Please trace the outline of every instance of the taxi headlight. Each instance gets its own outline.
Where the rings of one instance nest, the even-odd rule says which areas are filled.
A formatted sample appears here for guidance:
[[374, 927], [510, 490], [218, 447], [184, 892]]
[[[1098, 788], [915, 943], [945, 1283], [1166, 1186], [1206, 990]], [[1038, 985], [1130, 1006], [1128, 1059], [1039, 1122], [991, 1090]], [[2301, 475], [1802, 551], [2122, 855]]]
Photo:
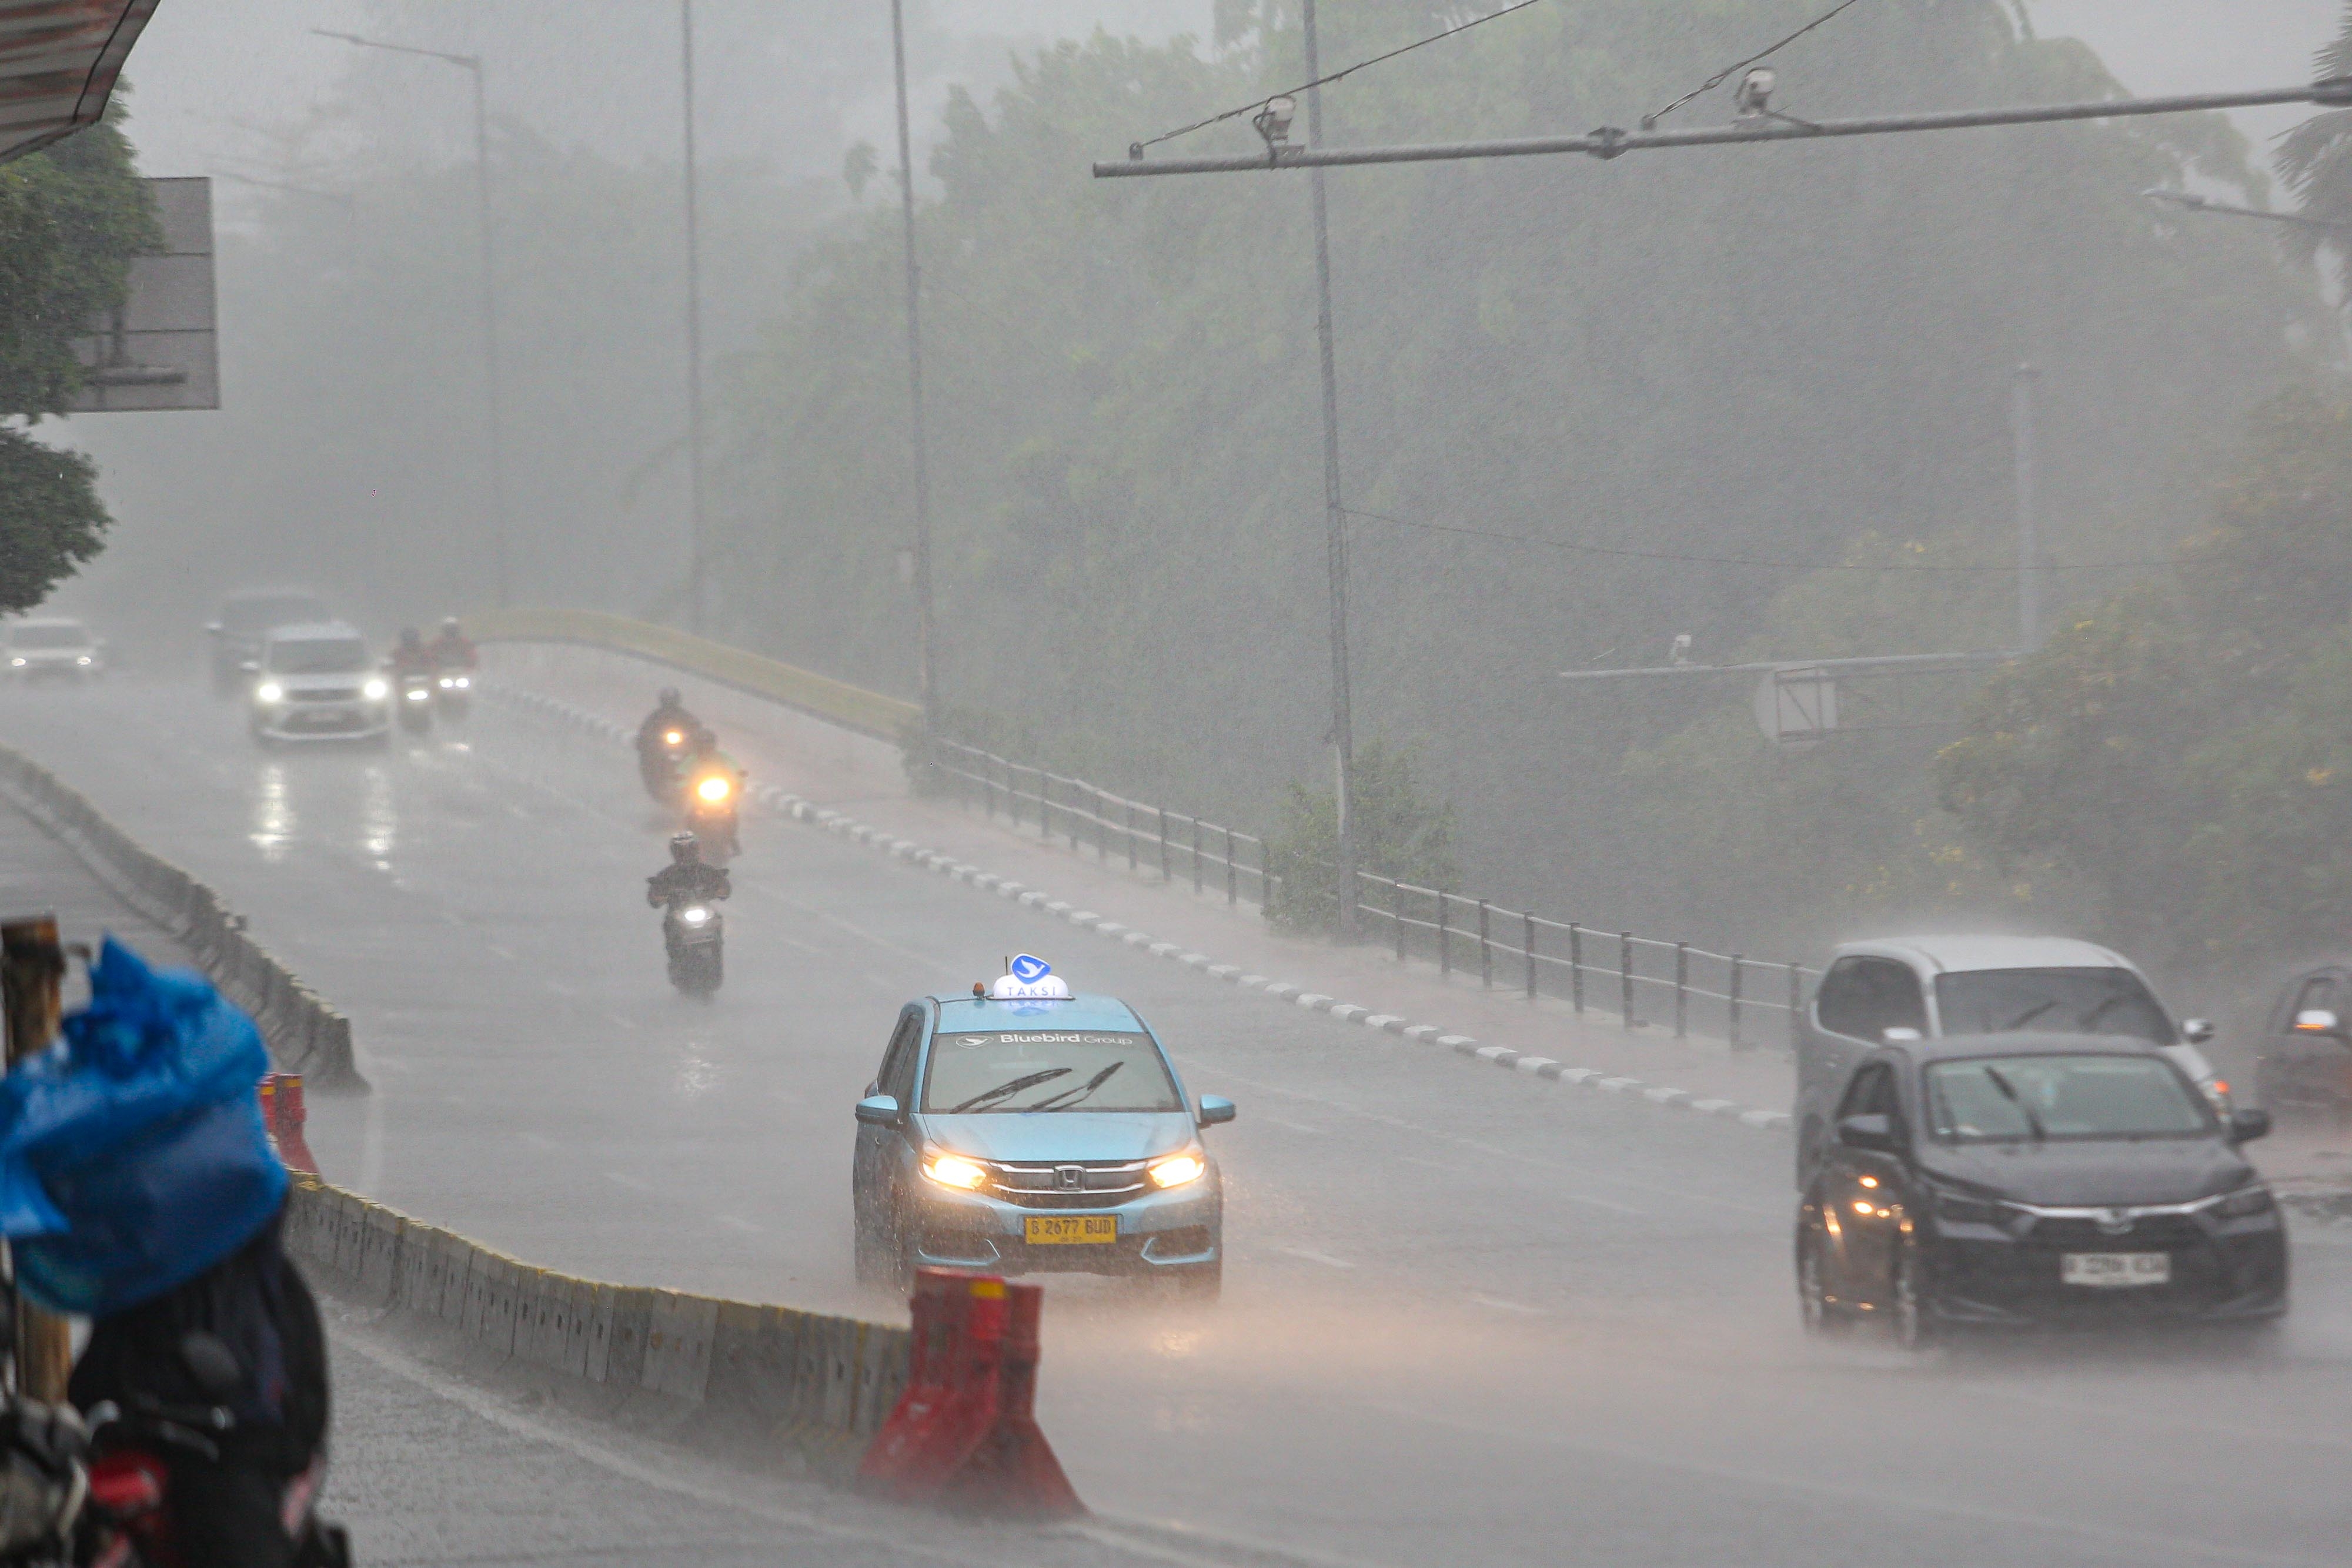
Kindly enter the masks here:
[[257, 687], [255, 695], [258, 701], [264, 704], [273, 705], [284, 700], [285, 691], [281, 685], [273, 681], [265, 681]]
[[2274, 1207], [2274, 1200], [2269, 1187], [2258, 1183], [2227, 1195], [2215, 1205], [2213, 1212], [2217, 1218], [2225, 1219], [2244, 1218], [2268, 1212]]
[[712, 776], [702, 780], [697, 787], [697, 794], [706, 802], [717, 803], [725, 800], [731, 789], [729, 783], [723, 777]]
[[382, 701], [388, 695], [389, 687], [386, 682], [380, 678], [371, 678], [363, 684], [362, 694], [367, 699], [373, 701]]
[[1200, 1179], [1206, 1172], [1205, 1159], [1197, 1152], [1187, 1151], [1158, 1160], [1149, 1166], [1149, 1175], [1155, 1185], [1163, 1189], [1180, 1186]]
[[933, 1150], [924, 1158], [921, 1167], [924, 1176], [932, 1182], [958, 1190], [973, 1190], [982, 1186], [987, 1178], [987, 1168], [978, 1162], [955, 1154]]

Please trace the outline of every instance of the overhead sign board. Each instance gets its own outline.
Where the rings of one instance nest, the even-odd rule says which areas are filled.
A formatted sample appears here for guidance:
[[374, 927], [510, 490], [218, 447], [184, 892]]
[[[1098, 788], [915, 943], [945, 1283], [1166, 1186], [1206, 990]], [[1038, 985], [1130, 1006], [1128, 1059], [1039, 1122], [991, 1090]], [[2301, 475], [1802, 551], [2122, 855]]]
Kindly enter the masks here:
[[1754, 703], [1757, 720], [1765, 737], [1784, 747], [1802, 748], [1817, 745], [1838, 727], [1837, 689], [1831, 673], [1818, 666], [1778, 667], [1764, 675], [1757, 689]]
[[76, 351], [89, 373], [68, 410], [75, 413], [218, 409], [220, 405], [210, 180], [203, 178], [162, 178], [145, 182], [153, 194], [163, 234], [163, 251], [131, 260], [128, 298], [90, 336], [76, 341]]
[[0, 0], [0, 162], [20, 156], [100, 121], [124, 61], [161, 0]]

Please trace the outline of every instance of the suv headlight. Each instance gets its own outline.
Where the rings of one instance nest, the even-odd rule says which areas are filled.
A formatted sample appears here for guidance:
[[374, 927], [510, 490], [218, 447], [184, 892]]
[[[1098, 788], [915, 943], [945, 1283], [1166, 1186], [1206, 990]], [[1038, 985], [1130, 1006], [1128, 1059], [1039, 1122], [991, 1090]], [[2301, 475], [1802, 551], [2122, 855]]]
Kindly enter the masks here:
[[365, 698], [372, 701], [382, 701], [389, 695], [389, 687], [386, 682], [381, 678], [369, 678], [362, 686], [362, 694]]
[[987, 1168], [979, 1162], [952, 1153], [934, 1150], [927, 1152], [921, 1163], [922, 1174], [932, 1182], [953, 1189], [969, 1191], [980, 1187], [987, 1179]]
[[1935, 1214], [1939, 1220], [1951, 1223], [1988, 1225], [2000, 1225], [2004, 1218], [2004, 1206], [1998, 1201], [1953, 1188], [1932, 1186]]
[[1180, 1186], [1200, 1179], [1206, 1172], [1205, 1159], [1198, 1150], [1188, 1150], [1156, 1160], [1147, 1169], [1153, 1184], [1163, 1189]]
[[2225, 1196], [2214, 1206], [2213, 1212], [2218, 1218], [2231, 1219], [2249, 1218], [2271, 1211], [2275, 1206], [2273, 1196], [2266, 1185], [2258, 1183]]
[[264, 681], [256, 689], [256, 698], [265, 705], [275, 705], [284, 699], [285, 691], [281, 685], [273, 681]]

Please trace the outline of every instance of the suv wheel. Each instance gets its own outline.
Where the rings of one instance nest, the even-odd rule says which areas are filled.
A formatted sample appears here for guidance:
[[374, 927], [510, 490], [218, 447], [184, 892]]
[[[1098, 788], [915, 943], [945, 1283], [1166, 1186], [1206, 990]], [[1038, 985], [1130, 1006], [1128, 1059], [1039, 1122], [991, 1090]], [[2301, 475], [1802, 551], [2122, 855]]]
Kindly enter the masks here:
[[1852, 1326], [1852, 1319], [1827, 1300], [1818, 1235], [1809, 1228], [1800, 1227], [1796, 1245], [1796, 1275], [1802, 1326], [1809, 1336], [1832, 1336], [1843, 1333]]

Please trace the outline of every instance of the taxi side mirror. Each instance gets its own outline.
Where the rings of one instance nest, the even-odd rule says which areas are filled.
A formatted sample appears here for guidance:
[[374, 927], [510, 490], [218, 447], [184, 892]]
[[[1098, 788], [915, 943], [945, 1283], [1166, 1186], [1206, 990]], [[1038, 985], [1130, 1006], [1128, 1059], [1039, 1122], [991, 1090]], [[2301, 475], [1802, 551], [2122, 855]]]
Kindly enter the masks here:
[[1236, 1108], [1231, 1101], [1223, 1097], [1204, 1094], [1200, 1097], [1198, 1124], [1202, 1127], [1234, 1122], [1237, 1113]]
[[1843, 1147], [1864, 1151], [1891, 1154], [1896, 1152], [1896, 1140], [1891, 1121], [1885, 1114], [1858, 1114], [1843, 1118], [1836, 1126], [1837, 1142]]
[[2216, 1027], [2211, 1021], [2202, 1019], [2189, 1019], [2182, 1021], [2181, 1033], [2185, 1042], [2194, 1045], [2201, 1045], [2210, 1042], [2216, 1036]]
[[887, 1094], [874, 1094], [859, 1101], [855, 1107], [856, 1120], [861, 1124], [889, 1127], [900, 1126], [903, 1119], [898, 1100], [894, 1096]]

